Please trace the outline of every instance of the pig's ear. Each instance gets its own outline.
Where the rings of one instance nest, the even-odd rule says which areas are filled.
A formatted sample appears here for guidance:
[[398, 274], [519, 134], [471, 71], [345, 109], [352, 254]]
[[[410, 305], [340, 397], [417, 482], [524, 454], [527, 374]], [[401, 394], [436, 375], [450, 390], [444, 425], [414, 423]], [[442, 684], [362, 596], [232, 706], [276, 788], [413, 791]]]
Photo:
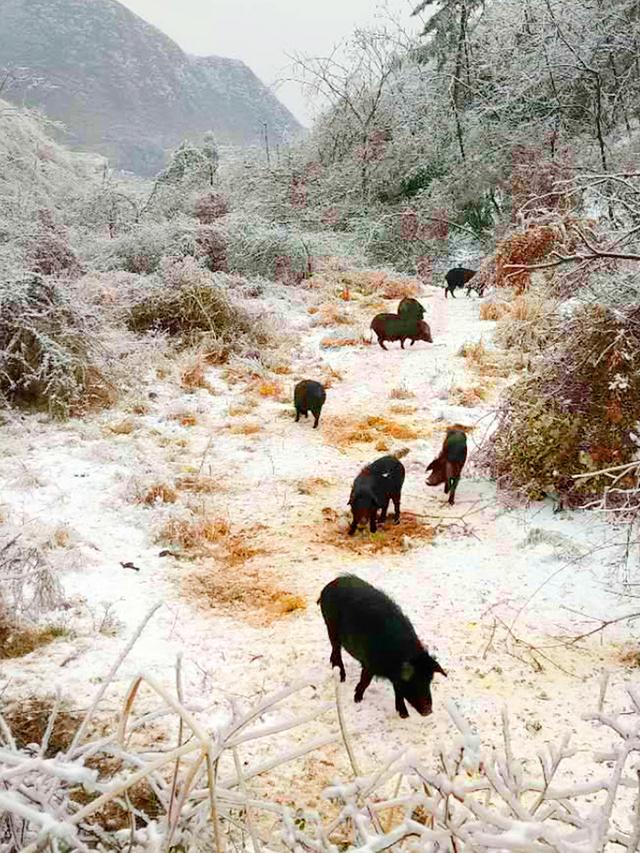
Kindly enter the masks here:
[[429, 471], [433, 469], [436, 460], [435, 459], [427, 466], [426, 471]]
[[448, 677], [446, 671], [445, 672], [437, 661], [434, 661], [434, 673], [439, 673], [443, 675], [444, 677]]
[[407, 661], [406, 661], [401, 664], [400, 677], [401, 681], [407, 682], [411, 680], [415, 673], [415, 669], [414, 665]]

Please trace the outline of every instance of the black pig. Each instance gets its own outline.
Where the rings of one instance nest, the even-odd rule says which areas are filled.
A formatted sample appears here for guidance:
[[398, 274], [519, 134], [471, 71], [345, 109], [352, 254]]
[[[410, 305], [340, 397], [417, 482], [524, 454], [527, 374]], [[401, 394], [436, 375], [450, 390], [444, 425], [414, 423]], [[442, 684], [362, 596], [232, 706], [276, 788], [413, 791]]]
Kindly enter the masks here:
[[393, 341], [400, 340], [403, 350], [405, 340], [410, 338], [412, 346], [418, 339], [432, 344], [430, 328], [426, 322], [411, 316], [407, 317], [389, 313], [381, 313], [374, 317], [370, 326], [377, 336], [379, 345], [386, 350], [385, 341]]
[[386, 455], [362, 469], [354, 481], [348, 503], [351, 507], [353, 519], [349, 529], [349, 535], [353, 535], [360, 524], [368, 520], [371, 533], [375, 533], [377, 529], [377, 512], [381, 510], [379, 521], [380, 525], [385, 522], [390, 501], [394, 502], [394, 522], [398, 525], [400, 517], [400, 504], [401, 492], [405, 477], [405, 468], [396, 455]]
[[414, 298], [404, 297], [400, 302], [398, 306], [397, 313], [401, 318], [414, 318], [417, 320], [423, 320], [425, 315], [425, 310], [421, 303]]
[[302, 380], [295, 386], [294, 393], [294, 403], [296, 411], [296, 416], [295, 421], [298, 422], [301, 414], [308, 418], [308, 411], [311, 411], [314, 417], [314, 428], [317, 428], [322, 408], [326, 399], [326, 392], [321, 383], [311, 380]]
[[445, 299], [449, 291], [454, 299], [455, 297], [454, 289], [463, 287], [472, 278], [476, 275], [476, 271], [461, 267], [457, 267], [448, 271], [445, 276], [447, 283], [445, 290]]
[[360, 680], [355, 690], [354, 701], [360, 703], [373, 677], [388, 679], [394, 685], [395, 707], [402, 719], [408, 717], [405, 699], [424, 717], [432, 713], [431, 683], [434, 673], [447, 674], [431, 656], [418, 638], [410, 621], [397, 604], [383, 592], [353, 575], [342, 575], [325, 586], [318, 599], [331, 643], [330, 664], [339, 668], [341, 682], [346, 676], [341, 654], [341, 646], [362, 665]]
[[427, 468], [431, 473], [426, 481], [427, 486], [435, 486], [445, 484], [444, 493], [449, 495], [448, 504], [453, 505], [456, 491], [467, 456], [467, 443], [465, 431], [457, 429], [448, 429], [440, 454], [431, 462]]

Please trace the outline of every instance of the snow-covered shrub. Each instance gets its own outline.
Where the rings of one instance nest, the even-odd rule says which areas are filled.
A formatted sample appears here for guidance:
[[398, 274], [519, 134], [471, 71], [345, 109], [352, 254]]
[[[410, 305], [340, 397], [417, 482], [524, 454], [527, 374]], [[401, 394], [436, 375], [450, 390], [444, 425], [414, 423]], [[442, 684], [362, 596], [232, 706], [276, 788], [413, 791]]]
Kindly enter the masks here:
[[194, 222], [186, 220], [175, 220], [171, 222], [138, 224], [125, 234], [102, 244], [95, 259], [98, 268], [104, 270], [121, 270], [134, 273], [148, 274], [156, 271], [164, 255], [183, 256], [195, 256], [198, 252], [195, 236], [196, 227]]
[[229, 203], [227, 198], [220, 192], [211, 191], [202, 194], [197, 197], [195, 202], [194, 209], [195, 214], [200, 223], [204, 225], [208, 225], [225, 216], [229, 211]]
[[488, 319], [488, 306], [493, 304], [497, 321], [495, 332], [495, 340], [499, 345], [508, 349], [512, 348], [525, 352], [538, 352], [545, 349], [551, 338], [556, 336], [561, 318], [557, 305], [545, 288], [533, 287], [507, 302], [484, 303], [481, 307], [481, 317], [484, 309], [484, 319]]
[[303, 239], [291, 228], [258, 221], [250, 221], [229, 217], [223, 230], [227, 243], [227, 255], [229, 271], [248, 277], [262, 277], [277, 281], [279, 271], [285, 268], [290, 269], [294, 277], [301, 279], [308, 270], [309, 257]]
[[215, 272], [221, 271], [225, 273], [228, 269], [227, 252], [227, 239], [225, 234], [221, 229], [211, 225], [199, 225], [196, 231], [196, 243], [199, 256], [204, 259], [207, 267], [210, 271]]
[[36, 619], [39, 615], [57, 606], [61, 602], [62, 591], [53, 571], [40, 550], [24, 544], [18, 535], [14, 535], [6, 528], [1, 528], [0, 533], [0, 607], [14, 616], [20, 618]]
[[81, 270], [77, 257], [65, 237], [54, 232], [45, 232], [37, 235], [33, 241], [30, 256], [30, 265], [34, 272], [44, 275], [79, 274]]
[[[592, 723], [601, 747], [576, 765], [568, 734], [538, 751], [538, 763], [520, 757], [514, 752], [507, 709], [502, 711], [502, 743], [486, 744], [452, 701], [447, 707], [455, 732], [448, 743], [439, 744], [431, 761], [405, 748], [394, 751], [383, 764], [363, 774], [344, 720], [339, 687], [334, 708], [327, 702], [299, 717], [290, 712], [291, 697], [319, 684], [297, 683], [268, 696], [253, 706], [234, 700], [231, 710], [219, 712], [211, 728], [153, 677], [142, 674], [133, 680], [124, 699], [118, 730], [111, 733], [97, 719], [110, 678], [102, 686], [85, 717], [75, 719], [60, 700], [53, 703], [47, 720], [41, 704], [24, 711], [35, 718], [24, 725], [19, 712], [0, 719], [0, 770], [4, 779], [0, 799], [0, 842], [5, 853], [35, 853], [50, 841], [52, 846], [72, 850], [103, 849], [144, 851], [249, 849], [254, 850], [335, 852], [339, 850], [429, 853], [512, 851], [519, 853], [595, 853], [615, 846], [632, 853], [640, 837], [640, 814], [637, 808], [637, 760], [640, 749], [640, 694], [637, 685], [628, 684], [624, 701], [616, 708], [605, 707], [606, 680], [602, 680], [596, 709], [584, 717]], [[324, 749], [342, 741], [353, 772], [317, 794], [318, 805], [312, 809], [301, 805], [292, 770], [281, 774], [277, 770], [313, 752], [322, 757]], [[135, 737], [151, 724], [172, 715], [179, 721], [179, 741], [150, 752], [147, 740]], [[310, 736], [305, 727], [312, 721], [325, 730]], [[331, 730], [320, 720], [332, 711]], [[38, 749], [22, 746], [28, 738]], [[55, 759], [42, 759], [57, 750]]]
[[39, 549], [23, 545], [18, 536], [13, 536], [7, 528], [1, 528], [0, 533], [0, 659], [21, 657], [65, 634], [64, 630], [51, 625], [40, 625], [40, 617], [60, 604], [62, 600], [62, 590], [50, 566]]
[[55, 222], [52, 212], [47, 209], [43, 209], [38, 212], [38, 227], [28, 246], [28, 257], [30, 266], [33, 271], [46, 276], [55, 275], [66, 275], [73, 276], [81, 273], [81, 268], [75, 253], [70, 244], [67, 230]]
[[523, 232], [512, 233], [498, 243], [494, 256], [495, 266], [495, 278], [491, 283], [498, 287], [513, 287], [520, 293], [531, 285], [531, 271], [517, 268], [540, 263], [554, 251], [570, 255], [578, 241], [578, 236], [573, 226], [583, 224], [569, 218], [565, 219], [554, 224], [538, 224], [530, 226]]
[[181, 343], [189, 345], [201, 342], [208, 337], [224, 342], [226, 352], [241, 342], [253, 341], [257, 346], [268, 343], [269, 334], [264, 324], [241, 304], [231, 300], [229, 296], [229, 277], [222, 273], [213, 274], [199, 265], [194, 258], [163, 258], [159, 277], [149, 277], [140, 281], [134, 300], [128, 309], [126, 322], [130, 329], [137, 332], [159, 331], [180, 339]]
[[47, 410], [54, 416], [64, 416], [81, 403], [94, 403], [107, 400], [110, 395], [109, 382], [99, 368], [95, 350], [97, 320], [84, 311], [82, 306], [62, 284], [34, 273], [0, 279], [0, 395], [9, 403]]
[[[563, 495], [573, 504], [587, 504], [607, 491], [609, 502], [627, 498], [629, 489], [638, 490], [638, 470], [624, 468], [633, 461], [638, 448], [634, 439], [640, 408], [640, 334], [638, 320], [640, 309], [628, 310], [626, 317], [599, 306], [583, 306], [565, 319], [528, 376], [519, 380], [507, 392], [500, 409], [498, 426], [488, 451], [490, 466], [493, 476], [537, 499], [550, 490]], [[616, 477], [593, 473], [613, 469]]]

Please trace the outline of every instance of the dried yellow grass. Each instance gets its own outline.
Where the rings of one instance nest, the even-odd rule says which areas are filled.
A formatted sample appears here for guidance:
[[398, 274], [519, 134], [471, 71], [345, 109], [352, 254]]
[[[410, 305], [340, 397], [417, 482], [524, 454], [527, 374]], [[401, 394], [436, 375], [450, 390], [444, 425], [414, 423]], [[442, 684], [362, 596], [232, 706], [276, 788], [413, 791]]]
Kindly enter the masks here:
[[150, 486], [144, 493], [137, 495], [137, 502], [147, 505], [152, 505], [158, 503], [175, 503], [177, 496], [176, 490], [171, 486], [165, 483], [157, 483]]
[[107, 429], [111, 432], [117, 435], [129, 435], [136, 429], [135, 421], [131, 418], [124, 418], [126, 419], [107, 425]]
[[399, 414], [410, 415], [415, 414], [418, 408], [414, 405], [398, 403], [390, 406], [390, 411], [395, 414]]
[[231, 610], [237, 616], [254, 625], [267, 625], [277, 619], [306, 608], [307, 602], [302, 596], [282, 588], [278, 579], [270, 577], [270, 572], [242, 570], [229, 574], [227, 570], [211, 564], [188, 575], [183, 582], [184, 591], [198, 605], [221, 610], [226, 616]]
[[186, 550], [191, 550], [199, 547], [206, 543], [216, 543], [228, 536], [231, 527], [225, 520], [217, 519], [193, 518], [191, 519], [171, 519], [162, 527], [157, 537], [159, 541], [176, 545]]
[[390, 299], [415, 298], [421, 293], [421, 285], [417, 280], [409, 279], [385, 279], [381, 287], [381, 292], [385, 299]]
[[458, 352], [458, 356], [465, 358], [468, 366], [474, 370], [480, 375], [508, 377], [513, 369], [513, 363], [504, 353], [498, 350], [491, 350], [487, 348], [482, 340], [476, 342], [463, 344]]
[[0, 615], [0, 659], [10, 659], [23, 657], [39, 648], [48, 645], [57, 639], [69, 636], [69, 631], [59, 626], [49, 626], [36, 628], [14, 623], [4, 615]]
[[420, 282], [416, 279], [391, 277], [384, 271], [350, 271], [339, 276], [336, 295], [357, 293], [367, 296], [376, 296], [386, 299], [401, 299], [405, 297], [416, 297], [421, 291]]
[[155, 440], [159, 447], [171, 447], [186, 448], [189, 444], [188, 440], [182, 437], [170, 436], [160, 436]]
[[181, 384], [186, 390], [205, 389], [211, 392], [213, 391], [212, 387], [206, 379], [205, 372], [205, 367], [202, 360], [198, 359], [190, 364], [182, 371], [181, 378]]
[[255, 383], [262, 380], [264, 368], [259, 362], [245, 361], [236, 361], [226, 365], [221, 371], [220, 375], [230, 386], [242, 382], [251, 382]]
[[489, 302], [483, 302], [480, 306], [479, 316], [481, 320], [496, 321], [500, 319], [504, 316], [510, 314], [510, 307], [508, 303], [504, 302], [499, 302], [491, 301]]
[[[2, 710], [2, 714], [9, 727], [18, 747], [24, 748], [31, 744], [41, 744], [51, 718], [55, 700], [51, 698], [32, 697], [13, 704], [6, 702]], [[72, 712], [65, 703], [61, 705], [55, 717], [44, 758], [53, 758], [57, 753], [66, 751], [82, 721], [82, 715], [78, 712]]]
[[466, 388], [459, 387], [453, 388], [449, 396], [449, 403], [453, 405], [458, 405], [466, 407], [474, 407], [482, 404], [486, 399], [488, 395], [488, 390], [483, 387], [474, 386]]
[[321, 340], [320, 345], [323, 349], [346, 347], [370, 346], [370, 342], [362, 337], [360, 338], [325, 338]]
[[320, 379], [325, 389], [329, 389], [337, 382], [343, 381], [344, 373], [331, 367], [330, 365], [325, 365], [322, 370]]
[[181, 548], [192, 556], [202, 556], [215, 557], [217, 565], [224, 566], [228, 569], [242, 566], [254, 557], [267, 553], [266, 549], [256, 543], [256, 528], [233, 530], [225, 519], [200, 517], [195, 516], [188, 519], [170, 519], [158, 533], [158, 540]]
[[197, 417], [195, 413], [189, 412], [181, 412], [170, 415], [170, 420], [175, 421], [179, 423], [185, 427], [192, 427], [198, 424]]
[[228, 427], [229, 431], [234, 434], [247, 435], [254, 435], [262, 431], [262, 425], [257, 422], [245, 422], [238, 424], [234, 424]]
[[71, 544], [71, 531], [67, 524], [61, 524], [55, 528], [51, 533], [46, 544], [50, 549], [58, 548], [67, 549]]
[[262, 380], [256, 384], [255, 389], [258, 394], [262, 397], [267, 397], [280, 398], [284, 396], [284, 389], [281, 383], [269, 380]]
[[201, 494], [210, 494], [221, 490], [222, 487], [220, 483], [209, 477], [197, 474], [187, 474], [178, 478], [176, 482], [176, 488], [180, 490]]
[[313, 325], [329, 327], [337, 325], [348, 325], [351, 321], [349, 314], [341, 306], [330, 303], [322, 303], [314, 313], [315, 315]]
[[395, 525], [390, 514], [384, 525], [380, 526], [375, 534], [371, 534], [368, 527], [357, 530], [354, 536], [349, 536], [344, 528], [338, 526], [339, 514], [330, 507], [322, 510], [325, 524], [317, 539], [324, 545], [332, 545], [336, 548], [358, 554], [396, 553], [405, 552], [412, 542], [430, 543], [436, 537], [437, 528], [424, 522], [418, 517], [409, 513], [401, 513], [400, 523]]
[[366, 443], [387, 442], [392, 439], [407, 440], [413, 440], [428, 434], [422, 429], [378, 415], [363, 418], [337, 417], [325, 419], [325, 425], [323, 431], [329, 443], [340, 447], [358, 443]]
[[321, 477], [307, 477], [296, 482], [296, 489], [299, 494], [306, 495], [311, 495], [316, 493], [319, 491], [332, 485], [332, 481], [326, 479]]
[[250, 397], [240, 402], [231, 404], [228, 409], [228, 414], [233, 417], [249, 414], [257, 407], [258, 401]]
[[619, 657], [621, 663], [625, 666], [631, 668], [640, 668], [640, 650], [636, 647], [630, 647], [628, 648], [621, 649]]
[[399, 387], [391, 390], [388, 396], [392, 399], [410, 399], [415, 398], [416, 395], [405, 387]]

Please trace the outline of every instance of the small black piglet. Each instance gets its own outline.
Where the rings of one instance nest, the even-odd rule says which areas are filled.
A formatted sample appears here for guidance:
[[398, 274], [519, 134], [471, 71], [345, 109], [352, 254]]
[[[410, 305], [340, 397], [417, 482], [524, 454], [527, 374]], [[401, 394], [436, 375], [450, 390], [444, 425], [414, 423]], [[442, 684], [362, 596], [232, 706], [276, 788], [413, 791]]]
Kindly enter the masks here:
[[322, 384], [313, 380], [302, 380], [295, 386], [294, 393], [294, 403], [296, 411], [296, 416], [295, 421], [298, 422], [301, 414], [308, 418], [308, 412], [311, 411], [314, 417], [314, 428], [317, 428], [322, 408], [326, 399], [326, 392]]

